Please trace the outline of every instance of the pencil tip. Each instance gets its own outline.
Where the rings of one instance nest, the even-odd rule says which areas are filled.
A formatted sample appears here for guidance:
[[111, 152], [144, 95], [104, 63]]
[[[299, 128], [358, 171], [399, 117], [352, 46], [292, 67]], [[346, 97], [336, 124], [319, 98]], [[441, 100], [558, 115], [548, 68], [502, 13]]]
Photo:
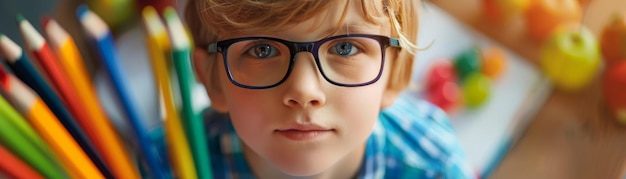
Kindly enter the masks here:
[[49, 16], [43, 16], [41, 20], [42, 24], [44, 27], [47, 26], [51, 19]]
[[177, 15], [175, 10], [172, 7], [168, 6], [168, 8], [167, 6], [163, 12], [163, 16], [166, 18], [175, 18], [175, 15]]
[[164, 14], [168, 14], [174, 12], [174, 9], [170, 6], [166, 7], [164, 10]]
[[86, 14], [89, 9], [88, 9], [87, 5], [83, 5], [85, 4], [81, 5], [77, 8], [77, 9], [76, 13], [80, 20], [81, 18], [82, 20], [82, 17]]
[[24, 20], [24, 18], [22, 14], [18, 14], [16, 18], [16, 19], [18, 23]]

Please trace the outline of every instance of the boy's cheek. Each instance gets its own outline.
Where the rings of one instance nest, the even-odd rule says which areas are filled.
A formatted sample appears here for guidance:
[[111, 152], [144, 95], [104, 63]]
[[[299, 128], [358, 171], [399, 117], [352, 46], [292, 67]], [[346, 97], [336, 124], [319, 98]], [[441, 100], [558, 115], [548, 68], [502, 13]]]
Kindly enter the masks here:
[[397, 89], [399, 88], [395, 88], [390, 85], [391, 80], [392, 76], [391, 74], [395, 74], [392, 71], [392, 61], [396, 60], [396, 53], [394, 53], [398, 51], [392, 50], [388, 50], [386, 51], [391, 53], [386, 54], [386, 57], [384, 70], [380, 80], [378, 83], [379, 84], [383, 86], [383, 89], [381, 93], [381, 101], [380, 108], [382, 109], [389, 106], [393, 104], [401, 92], [402, 91]]

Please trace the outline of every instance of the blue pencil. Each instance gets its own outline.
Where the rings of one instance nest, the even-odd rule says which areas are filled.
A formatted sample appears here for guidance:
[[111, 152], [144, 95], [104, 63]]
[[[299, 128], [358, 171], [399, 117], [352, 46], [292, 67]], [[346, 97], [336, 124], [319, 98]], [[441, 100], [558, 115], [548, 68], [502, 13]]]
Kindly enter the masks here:
[[162, 160], [166, 160], [166, 157], [160, 157], [158, 146], [151, 142], [150, 136], [148, 132], [144, 127], [141, 122], [143, 118], [140, 113], [136, 103], [131, 98], [129, 90], [127, 86], [126, 76], [122, 68], [121, 60], [116, 50], [112, 35], [108, 27], [102, 19], [84, 5], [77, 8], [77, 15], [83, 27], [86, 31], [88, 35], [94, 42], [97, 51], [101, 57], [104, 67], [106, 68], [107, 74], [113, 85], [114, 91], [118, 97], [123, 107], [124, 113], [128, 120], [139, 143], [140, 152], [149, 168], [150, 178], [169, 178], [169, 173], [162, 165]]
[[100, 171], [106, 178], [112, 178], [113, 175], [95, 149], [83, 131], [78, 125], [74, 119], [64, 106], [59, 98], [26, 56], [21, 48], [6, 36], [0, 36], [0, 38], [4, 39], [0, 45], [4, 49], [2, 53], [10, 53], [8, 54], [3, 54], [9, 66], [17, 77], [20, 79], [35, 91], [49, 107], [50, 109], [58, 119], [80, 146]]

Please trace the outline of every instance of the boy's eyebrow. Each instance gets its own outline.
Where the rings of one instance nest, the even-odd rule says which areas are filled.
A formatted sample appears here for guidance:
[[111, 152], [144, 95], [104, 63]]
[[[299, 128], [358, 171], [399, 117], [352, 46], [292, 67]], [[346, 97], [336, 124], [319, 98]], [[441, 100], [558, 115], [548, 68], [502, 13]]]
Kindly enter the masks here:
[[382, 30], [380, 26], [373, 24], [359, 22], [361, 23], [345, 23], [341, 25], [343, 26], [337, 27], [339, 28], [329, 30], [327, 34], [329, 35], [348, 34], [377, 34], [382, 32]]

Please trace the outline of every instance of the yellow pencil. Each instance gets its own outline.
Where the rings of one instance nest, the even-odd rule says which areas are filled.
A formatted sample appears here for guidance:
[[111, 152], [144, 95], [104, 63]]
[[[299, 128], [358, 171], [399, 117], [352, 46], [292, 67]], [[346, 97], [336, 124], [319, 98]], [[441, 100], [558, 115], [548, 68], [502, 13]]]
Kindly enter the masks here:
[[[15, 107], [29, 122], [48, 144], [67, 169], [69, 174], [73, 178], [105, 178], [102, 174], [81, 148], [46, 105], [33, 91], [22, 82], [14, 76], [10, 76], [9, 80], [12, 84], [7, 92], [14, 99]], [[2, 37], [0, 40], [6, 60], [13, 61], [20, 59], [23, 54], [22, 49], [16, 44], [8, 38]]]
[[170, 154], [170, 158], [173, 163], [174, 169], [179, 178], [193, 179], [197, 178], [195, 165], [194, 165], [187, 139], [183, 130], [182, 123], [175, 106], [168, 72], [166, 63], [169, 58], [170, 47], [168, 34], [156, 10], [152, 6], [148, 6], [143, 9], [143, 20], [147, 34], [147, 42], [150, 56], [152, 60], [152, 65], [162, 104], [164, 109], [165, 119], [166, 137]]
[[59, 58], [62, 66], [66, 72], [73, 87], [76, 89], [77, 95], [81, 100], [84, 107], [91, 117], [90, 121], [90, 129], [94, 130], [94, 137], [98, 139], [93, 141], [97, 149], [113, 172], [117, 178], [129, 178], [127, 179], [141, 178], [135, 165], [133, 165], [130, 158], [113, 126], [103, 110], [100, 101], [96, 95], [95, 91], [84, 65], [80, 52], [79, 52], [73, 39], [55, 20], [46, 18], [43, 23], [46, 34], [53, 49]]

